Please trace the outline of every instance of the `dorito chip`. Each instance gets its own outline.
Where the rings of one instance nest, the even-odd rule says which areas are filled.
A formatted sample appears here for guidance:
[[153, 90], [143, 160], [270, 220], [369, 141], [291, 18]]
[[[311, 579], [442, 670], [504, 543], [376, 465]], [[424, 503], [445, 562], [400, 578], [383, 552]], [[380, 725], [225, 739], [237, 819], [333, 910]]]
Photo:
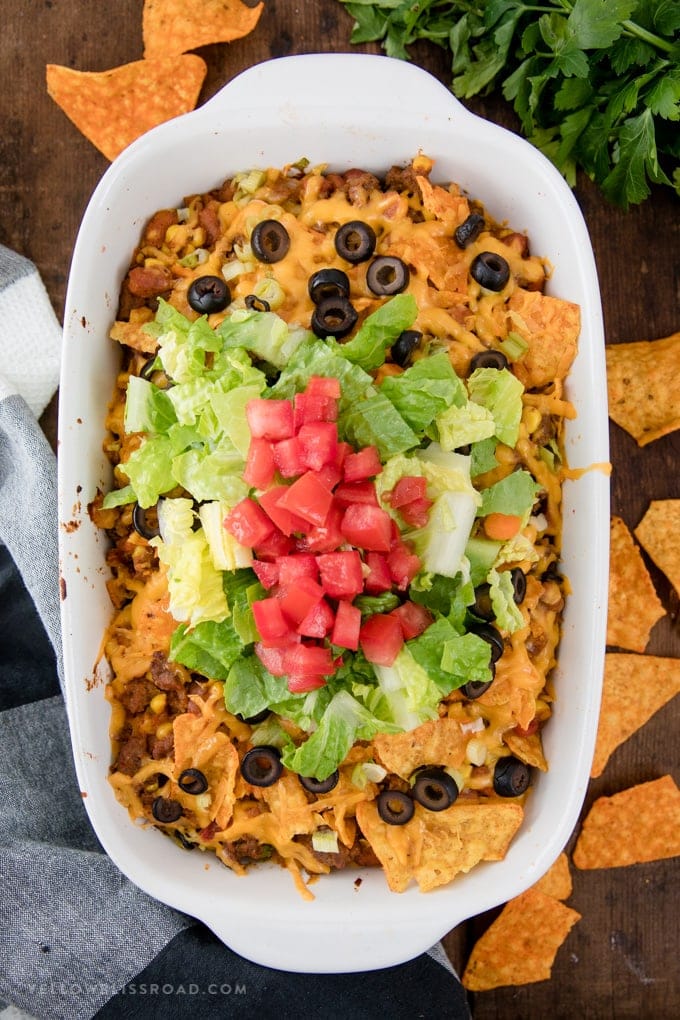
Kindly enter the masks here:
[[507, 903], [501, 913], [475, 944], [462, 977], [463, 986], [472, 991], [482, 991], [503, 986], [527, 984], [549, 979], [557, 952], [573, 926], [582, 917], [579, 913], [550, 896], [533, 887]]
[[668, 499], [651, 502], [644, 516], [634, 531], [635, 536], [654, 562], [666, 576], [680, 596], [680, 499]]
[[400, 826], [386, 824], [380, 817], [375, 801], [359, 803], [356, 809], [357, 822], [384, 868], [389, 887], [396, 892], [404, 891], [414, 876], [422, 891], [428, 891], [451, 881], [458, 873], [467, 871], [482, 860], [502, 860], [523, 818], [523, 807], [515, 802], [480, 801], [467, 804], [456, 804], [442, 812], [431, 812], [416, 804], [414, 815], [410, 822]]
[[680, 659], [617, 653], [606, 653], [602, 700], [595, 751], [590, 777], [600, 776], [614, 750], [647, 722], [653, 714], [680, 692]]
[[563, 852], [559, 856], [549, 870], [531, 888], [560, 900], [565, 900], [571, 895], [573, 887], [567, 854]]
[[102, 72], [86, 72], [48, 63], [46, 75], [48, 93], [80, 131], [111, 161], [131, 143], [153, 127], [191, 110], [195, 107], [207, 69], [205, 62], [198, 56], [191, 54], [136, 61]]
[[143, 11], [143, 28], [144, 54], [146, 58], [181, 54], [205, 45], [228, 42], [241, 38], [253, 30], [260, 17], [265, 4], [247, 4], [238, 0], [195, 0], [189, 4], [186, 0], [145, 0]]
[[574, 864], [581, 869], [590, 869], [627, 866], [636, 863], [665, 859], [680, 855], [680, 791], [669, 774], [658, 779], [628, 788], [610, 797], [602, 797], [596, 800], [585, 820], [573, 854]]
[[665, 613], [641, 554], [626, 524], [621, 518], [613, 516], [610, 525], [610, 556], [607, 631], [607, 644], [637, 652], [645, 652], [652, 627]]
[[675, 430], [680, 428], [680, 331], [662, 339], [610, 345], [606, 346], [606, 357], [609, 415], [622, 428], [635, 438], [641, 447]]
[[388, 771], [395, 773], [407, 780], [415, 770], [424, 765], [436, 765], [455, 768], [460, 766], [464, 760], [466, 747], [470, 737], [462, 731], [458, 720], [444, 717], [428, 721], [410, 731], [394, 734], [379, 734], [374, 738], [373, 745], [380, 761]]

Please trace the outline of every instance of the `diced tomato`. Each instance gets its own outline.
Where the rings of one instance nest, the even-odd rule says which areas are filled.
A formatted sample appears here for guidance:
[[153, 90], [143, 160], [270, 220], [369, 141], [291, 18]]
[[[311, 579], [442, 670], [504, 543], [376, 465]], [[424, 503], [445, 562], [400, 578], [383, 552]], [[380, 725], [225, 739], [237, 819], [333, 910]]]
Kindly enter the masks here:
[[314, 606], [320, 602], [325, 592], [320, 585], [310, 577], [301, 577], [286, 587], [280, 587], [276, 595], [285, 618], [293, 623], [297, 627]]
[[344, 512], [340, 505], [333, 501], [324, 525], [308, 527], [306, 533], [296, 541], [296, 546], [301, 552], [320, 553], [332, 552], [345, 544], [345, 539], [341, 531], [340, 526]]
[[277, 561], [278, 578], [281, 585], [287, 585], [296, 581], [302, 577], [308, 577], [316, 581], [318, 578], [318, 568], [315, 556], [311, 554], [299, 553], [283, 557]]
[[380, 507], [357, 503], [346, 507], [341, 526], [341, 530], [347, 541], [355, 547], [378, 552], [389, 552], [391, 545], [391, 519], [388, 513]]
[[252, 567], [262, 585], [268, 590], [278, 583], [279, 577], [279, 563], [256, 560], [253, 561]]
[[345, 506], [354, 503], [368, 504], [374, 506], [379, 506], [374, 482], [369, 480], [355, 482], [338, 484], [334, 490], [334, 496], [338, 502]]
[[377, 448], [373, 446], [367, 446], [357, 452], [350, 453], [346, 456], [343, 467], [345, 481], [350, 482], [359, 481], [373, 477], [380, 473], [382, 468]]
[[361, 558], [356, 550], [350, 550], [324, 554], [317, 557], [322, 585], [326, 594], [331, 598], [344, 599], [351, 599], [363, 590], [364, 583]]
[[333, 500], [332, 493], [323, 483], [315, 472], [309, 470], [290, 485], [278, 500], [278, 506], [300, 516], [310, 523], [316, 525], [323, 525], [330, 509]]
[[360, 629], [359, 642], [362, 650], [367, 660], [378, 665], [391, 666], [403, 645], [404, 639], [400, 622], [396, 617], [388, 614], [375, 614], [366, 620]]
[[409, 640], [424, 632], [430, 625], [433, 621], [433, 616], [425, 607], [408, 600], [392, 611], [391, 615], [397, 618], [401, 626], [404, 639]]
[[268, 487], [274, 479], [275, 469], [274, 456], [271, 444], [267, 439], [255, 438], [250, 441], [244, 474], [244, 479], [248, 485], [260, 489]]
[[252, 610], [256, 626], [262, 640], [268, 642], [274, 642], [285, 636], [290, 628], [284, 617], [281, 604], [278, 598], [271, 597], [261, 600], [257, 600], [252, 603]]
[[247, 496], [237, 504], [229, 513], [223, 522], [226, 530], [235, 537], [240, 544], [247, 547], [254, 547], [269, 538], [275, 530], [274, 524], [257, 502]]
[[323, 638], [332, 630], [334, 623], [335, 615], [332, 608], [326, 600], [322, 598], [306, 615], [297, 628], [297, 632], [303, 636], [315, 638]]
[[525, 728], [518, 725], [513, 728], [516, 734], [522, 737], [527, 737], [536, 733], [540, 727], [540, 722], [538, 718], [534, 717]]
[[325, 465], [316, 472], [322, 483], [330, 489], [334, 490], [337, 484], [342, 479], [342, 469], [333, 463]]
[[378, 594], [391, 589], [393, 584], [393, 579], [388, 564], [387, 558], [385, 554], [374, 552], [368, 552], [365, 558], [370, 571], [366, 577], [364, 583], [365, 591], [369, 594]]
[[334, 463], [338, 443], [337, 427], [334, 422], [319, 421], [312, 424], [302, 425], [299, 429], [297, 435], [305, 468], [317, 471], [326, 465]]
[[324, 676], [334, 674], [336, 667], [329, 648], [316, 644], [309, 644], [304, 642], [287, 648], [284, 661], [287, 675], [308, 675]]
[[294, 421], [293, 404], [288, 400], [253, 398], [246, 403], [246, 417], [252, 437], [267, 439], [273, 441], [283, 440], [294, 435]]
[[296, 435], [273, 444], [273, 457], [275, 466], [281, 476], [285, 478], [293, 478], [298, 476], [306, 470], [306, 466], [304, 462], [302, 446]]
[[336, 422], [338, 415], [338, 407], [337, 400], [331, 397], [319, 394], [306, 393], [296, 394], [294, 400], [294, 420], [295, 428], [299, 429], [302, 425], [318, 422]]
[[287, 684], [288, 688], [291, 693], [307, 693], [316, 689], [326, 686], [326, 681], [323, 675], [313, 674], [289, 674], [287, 678]]
[[420, 499], [415, 499], [399, 508], [399, 511], [405, 523], [413, 527], [424, 527], [427, 523], [429, 519], [429, 513], [433, 503], [434, 502], [427, 497]]
[[308, 522], [290, 511], [280, 507], [278, 503], [279, 498], [286, 492], [287, 486], [281, 484], [273, 487], [262, 493], [258, 497], [260, 504], [274, 523], [284, 535], [290, 535], [294, 532], [301, 532], [307, 530]]
[[336, 455], [336, 464], [339, 468], [343, 468], [347, 455], [353, 452], [353, 449], [349, 443], [342, 441], [338, 443]]
[[402, 476], [391, 491], [386, 497], [390, 503], [395, 508], [399, 508], [411, 502], [415, 499], [427, 498], [427, 482], [425, 477], [421, 476]]
[[341, 387], [340, 382], [336, 377], [316, 376], [311, 376], [308, 381], [304, 392], [309, 395], [329, 397], [330, 398], [339, 399], [341, 395]]
[[258, 559], [268, 561], [277, 560], [279, 557], [287, 555], [292, 552], [295, 544], [294, 539], [288, 536], [284, 535], [280, 529], [274, 528], [273, 533], [255, 546], [253, 550]]
[[269, 647], [260, 642], [255, 644], [254, 649], [256, 654], [266, 669], [274, 676], [281, 676], [285, 675], [285, 658], [286, 646], [274, 647]]
[[331, 641], [333, 645], [340, 646], [354, 651], [358, 650], [361, 621], [361, 612], [359, 608], [344, 600], [339, 600], [332, 631]]
[[405, 590], [421, 568], [421, 560], [417, 555], [411, 552], [405, 544], [401, 543], [394, 546], [387, 556], [388, 567], [392, 578], [400, 590]]

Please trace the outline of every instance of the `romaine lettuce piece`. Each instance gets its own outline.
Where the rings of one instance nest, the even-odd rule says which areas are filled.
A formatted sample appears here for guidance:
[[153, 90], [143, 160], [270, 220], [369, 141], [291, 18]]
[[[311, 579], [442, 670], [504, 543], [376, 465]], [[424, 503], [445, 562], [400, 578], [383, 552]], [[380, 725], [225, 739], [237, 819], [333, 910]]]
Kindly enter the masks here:
[[155, 434], [166, 432], [177, 419], [177, 416], [168, 392], [159, 388], [147, 380], [138, 376], [130, 375], [128, 382], [124, 415], [124, 428], [127, 433], [144, 432]]
[[492, 569], [488, 576], [491, 602], [498, 627], [512, 634], [525, 626], [524, 620], [520, 610], [515, 601], [511, 572]]
[[438, 415], [442, 415], [451, 405], [459, 405], [466, 402], [466, 395], [464, 385], [454, 371], [447, 353], [443, 351], [417, 361], [402, 374], [385, 378], [380, 387], [380, 392], [387, 396], [406, 422], [414, 431], [422, 433]]
[[378, 367], [384, 362], [386, 351], [404, 330], [409, 328], [415, 320], [418, 310], [415, 299], [411, 294], [403, 293], [391, 298], [365, 319], [353, 338], [345, 343], [333, 345], [335, 350], [348, 360], [369, 371]]
[[478, 516], [484, 516], [495, 512], [523, 517], [530, 512], [536, 498], [539, 488], [530, 473], [523, 469], [514, 471], [490, 487], [481, 490], [481, 504], [478, 510]]
[[495, 434], [499, 440], [513, 448], [517, 442], [522, 411], [522, 396], [524, 388], [519, 380], [508, 369], [480, 368], [472, 372], [467, 382], [470, 400], [486, 408], [492, 414], [495, 425]]

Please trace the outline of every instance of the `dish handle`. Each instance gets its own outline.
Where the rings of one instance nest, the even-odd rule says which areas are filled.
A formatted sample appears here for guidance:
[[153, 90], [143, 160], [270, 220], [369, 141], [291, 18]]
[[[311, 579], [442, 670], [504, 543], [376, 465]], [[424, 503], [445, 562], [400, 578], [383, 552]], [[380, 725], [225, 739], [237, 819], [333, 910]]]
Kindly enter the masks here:
[[[220, 116], [230, 111], [277, 108], [281, 111], [295, 109], [298, 105], [308, 112], [311, 105], [361, 116], [366, 111], [378, 111], [382, 122], [388, 112], [401, 120], [406, 113], [416, 113], [428, 120], [443, 119], [450, 124], [474, 116], [430, 73], [408, 62], [384, 56], [365, 54], [316, 53], [272, 59], [255, 65], [233, 78], [200, 109], [212, 116]], [[310, 89], [314, 89], [315, 98], [310, 104]], [[384, 94], [386, 82], [390, 93]]]

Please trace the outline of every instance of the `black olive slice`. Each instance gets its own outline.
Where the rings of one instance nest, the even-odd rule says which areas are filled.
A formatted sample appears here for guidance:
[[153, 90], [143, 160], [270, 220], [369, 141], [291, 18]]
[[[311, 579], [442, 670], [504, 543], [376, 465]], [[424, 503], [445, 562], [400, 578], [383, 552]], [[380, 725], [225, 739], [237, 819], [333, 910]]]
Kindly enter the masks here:
[[490, 349], [479, 352], [472, 357], [470, 364], [470, 370], [471, 372], [479, 368], [492, 368], [500, 370], [508, 368], [509, 363], [502, 351]]
[[300, 776], [298, 777], [301, 784], [307, 791], [313, 794], [323, 794], [331, 791], [337, 784], [339, 780], [339, 772], [336, 770], [324, 780], [318, 780], [312, 777]]
[[405, 367], [410, 363], [413, 353], [419, 346], [423, 336], [422, 332], [415, 330], [404, 330], [391, 346], [391, 356], [393, 361], [401, 367]]
[[514, 600], [517, 605], [521, 605], [526, 595], [527, 583], [526, 576], [520, 567], [513, 567], [510, 572], [512, 581]]
[[254, 294], [248, 294], [245, 298], [245, 304], [248, 309], [263, 312], [269, 312], [271, 308], [270, 304], [264, 299], [260, 298]]
[[513, 756], [506, 756], [498, 760], [494, 769], [493, 786], [495, 792], [501, 797], [514, 797], [523, 794], [528, 788], [530, 781], [530, 770], [526, 764]]
[[447, 772], [440, 768], [433, 767], [423, 769], [417, 772], [412, 789], [414, 799], [425, 808], [432, 811], [442, 811], [452, 805], [458, 797], [459, 790], [455, 781]]
[[474, 615], [486, 621], [490, 621], [495, 619], [495, 615], [491, 601], [490, 594], [490, 584], [484, 583], [475, 588], [475, 600], [470, 609]]
[[245, 754], [240, 767], [241, 773], [246, 781], [252, 785], [260, 787], [266, 787], [271, 785], [281, 776], [283, 768], [280, 758], [280, 752], [274, 747], [267, 745], [262, 745], [252, 749]]
[[471, 265], [470, 272], [474, 280], [484, 289], [495, 292], [501, 291], [509, 280], [510, 270], [508, 263], [503, 257], [494, 252], [485, 251], [476, 256]]
[[370, 290], [378, 296], [390, 296], [401, 292], [407, 287], [409, 280], [409, 269], [401, 259], [395, 256], [378, 256], [369, 265], [366, 276], [366, 282]]
[[268, 219], [257, 224], [252, 231], [250, 241], [252, 250], [258, 260], [265, 263], [274, 263], [283, 259], [289, 251], [290, 245], [290, 237], [284, 225], [275, 219]]
[[179, 843], [182, 847], [184, 849], [189, 851], [195, 849], [196, 843], [190, 841], [181, 830], [177, 829], [170, 833], [171, 837]]
[[192, 795], [198, 795], [204, 793], [208, 788], [208, 782], [206, 776], [199, 769], [193, 768], [188, 768], [181, 773], [178, 779], [178, 784], [181, 790]]
[[151, 539], [160, 535], [160, 532], [157, 519], [157, 505], [147, 508], [143, 508], [135, 502], [132, 513], [132, 521], [135, 531], [143, 537], [147, 539]]
[[250, 717], [245, 717], [237, 713], [236, 717], [248, 724], [254, 726], [265, 720], [270, 713], [268, 707]]
[[332, 268], [326, 268], [313, 273], [308, 282], [308, 292], [311, 299], [316, 305], [329, 298], [341, 297], [348, 298], [350, 291], [350, 283], [346, 273], [341, 270]]
[[478, 237], [484, 226], [484, 219], [479, 213], [471, 213], [456, 229], [453, 236], [456, 244], [463, 250]]
[[181, 804], [175, 800], [161, 796], [157, 796], [152, 803], [152, 813], [154, 818], [161, 824], [169, 824], [177, 821], [183, 813]]
[[156, 359], [155, 353], [146, 360], [139, 373], [140, 377], [150, 382], [152, 376], [158, 369], [155, 367]]
[[469, 681], [462, 685], [460, 689], [461, 691], [468, 700], [475, 700], [483, 695], [490, 688], [493, 681]]
[[342, 338], [350, 332], [358, 320], [358, 313], [346, 298], [339, 296], [335, 296], [322, 301], [315, 309], [311, 321], [311, 328], [315, 335], [321, 338], [332, 336], [336, 338]]
[[477, 624], [470, 628], [473, 633], [487, 642], [491, 647], [491, 663], [496, 663], [503, 653], [504, 649], [504, 641], [499, 631], [494, 627], [488, 624]]
[[336, 231], [335, 240], [336, 252], [340, 257], [353, 264], [357, 264], [367, 260], [372, 256], [376, 245], [376, 236], [374, 230], [367, 224], [359, 220], [347, 222]]
[[396, 790], [385, 790], [378, 795], [377, 802], [378, 811], [383, 821], [392, 825], [404, 825], [412, 818], [415, 808], [413, 798], [406, 793]]
[[231, 297], [228, 285], [221, 277], [206, 275], [193, 280], [188, 289], [187, 296], [188, 303], [193, 310], [201, 314], [209, 314], [221, 311], [230, 303]]

